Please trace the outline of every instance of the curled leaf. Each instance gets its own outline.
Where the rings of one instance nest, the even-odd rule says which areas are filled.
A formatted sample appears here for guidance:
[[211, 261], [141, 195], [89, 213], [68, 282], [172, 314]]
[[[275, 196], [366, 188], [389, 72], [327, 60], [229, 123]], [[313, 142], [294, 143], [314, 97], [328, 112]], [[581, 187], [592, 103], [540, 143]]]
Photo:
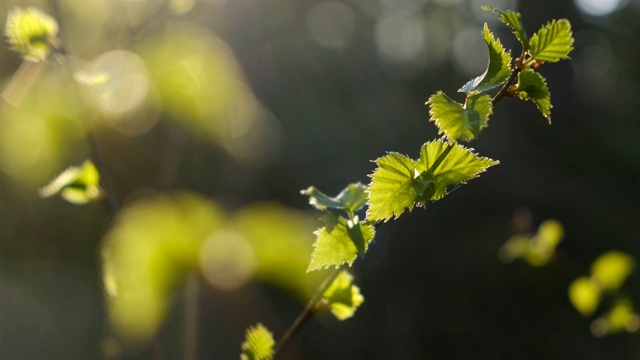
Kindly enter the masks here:
[[85, 204], [92, 201], [101, 200], [104, 194], [99, 185], [100, 176], [96, 167], [91, 161], [87, 160], [81, 166], [68, 168], [48, 184], [39, 190], [40, 197], [49, 197], [58, 194], [67, 201], [74, 204]]
[[58, 24], [53, 18], [34, 7], [30, 7], [25, 9], [17, 7], [10, 10], [8, 14], [5, 30], [5, 35], [7, 38], [11, 49], [22, 54], [25, 60], [38, 62], [46, 59], [57, 41], [56, 37], [58, 30]]

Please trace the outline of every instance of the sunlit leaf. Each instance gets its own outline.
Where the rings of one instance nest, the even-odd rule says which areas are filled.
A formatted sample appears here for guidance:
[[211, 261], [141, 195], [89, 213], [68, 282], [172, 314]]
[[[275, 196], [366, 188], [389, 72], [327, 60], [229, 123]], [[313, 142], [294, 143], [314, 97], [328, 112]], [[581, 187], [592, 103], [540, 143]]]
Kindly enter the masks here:
[[56, 37], [58, 30], [58, 24], [53, 18], [34, 7], [30, 7], [25, 9], [16, 7], [10, 10], [8, 14], [5, 30], [5, 35], [12, 50], [20, 53], [27, 60], [35, 62], [45, 60], [48, 56], [56, 42]]
[[95, 166], [91, 161], [87, 160], [81, 166], [68, 168], [47, 185], [39, 190], [40, 197], [49, 197], [58, 194], [67, 201], [74, 204], [85, 204], [92, 201], [100, 200], [103, 196], [103, 192], [99, 185], [100, 177], [98, 171]]
[[366, 186], [360, 183], [355, 183], [349, 185], [344, 189], [335, 197], [330, 197], [326, 195], [313, 186], [301, 191], [301, 194], [309, 196], [309, 203], [319, 210], [334, 209], [344, 210], [351, 214], [352, 214], [363, 207], [366, 201]]
[[464, 105], [454, 101], [441, 91], [431, 96], [427, 103], [430, 107], [430, 121], [433, 121], [439, 129], [440, 134], [445, 134], [449, 140], [454, 142], [459, 141], [469, 141], [475, 138], [483, 128], [487, 126], [488, 119], [492, 112], [492, 105], [490, 96], [484, 94], [473, 92], [468, 95]]
[[560, 60], [569, 58], [568, 54], [573, 50], [573, 38], [570, 21], [564, 19], [559, 20], [554, 20], [544, 26], [535, 34], [531, 38], [529, 43], [530, 47], [529, 51], [532, 59], [537, 61], [556, 62]]
[[[428, 179], [432, 180], [434, 185], [433, 193], [427, 198], [424, 193], [420, 200], [423, 204], [429, 200], [437, 200], [446, 195], [448, 186], [452, 185], [463, 184], [476, 177], [483, 172], [489, 167], [499, 164], [499, 162], [488, 158], [479, 156], [470, 149], [457, 144], [449, 144], [442, 140], [436, 140], [424, 144], [421, 150], [420, 158], [415, 165], [416, 171], [420, 174], [419, 178]], [[434, 165], [445, 151], [446, 152], [448, 147], [452, 147], [448, 154], [436, 168]]]
[[397, 153], [392, 152], [374, 161], [378, 166], [370, 176], [371, 180], [371, 184], [367, 190], [369, 207], [367, 210], [367, 219], [374, 222], [381, 221], [386, 221], [394, 217], [399, 217], [405, 209], [412, 210], [415, 205], [414, 203], [417, 196], [416, 191], [412, 185], [414, 183], [415, 169], [414, 161], [407, 156]]
[[458, 91], [463, 92], [467, 92], [477, 91], [481, 92], [489, 90], [499, 86], [508, 78], [511, 72], [510, 66], [511, 62], [510, 52], [506, 51], [499, 40], [495, 39], [493, 35], [489, 29], [487, 24], [485, 23], [483, 31], [483, 37], [487, 45], [489, 52], [489, 62], [485, 73], [475, 78], [468, 82]]
[[591, 269], [591, 277], [604, 291], [614, 291], [618, 290], [627, 278], [633, 271], [635, 267], [635, 260], [631, 256], [619, 251], [611, 251], [599, 256], [592, 264]]
[[529, 47], [529, 40], [527, 36], [521, 21], [521, 15], [519, 12], [509, 11], [503, 11], [493, 7], [489, 6], [483, 6], [482, 9], [486, 11], [492, 11], [500, 15], [500, 19], [503, 23], [512, 28], [514, 34], [523, 47], [523, 51], [527, 51]]
[[538, 109], [547, 120], [551, 123], [551, 118], [550, 114], [552, 106], [551, 103], [550, 94], [544, 77], [538, 73], [530, 69], [523, 69], [518, 75], [518, 80], [516, 93], [521, 99], [533, 101]]
[[272, 333], [265, 327], [259, 323], [256, 326], [248, 328], [245, 336], [245, 340], [242, 345], [242, 349], [241, 360], [268, 360], [273, 358], [275, 342]]
[[627, 298], [621, 298], [617, 300], [609, 311], [601, 317], [593, 321], [591, 328], [593, 335], [599, 337], [624, 332], [636, 332], [640, 327], [640, 317], [635, 313], [633, 303]]
[[319, 229], [314, 233], [317, 237], [316, 241], [313, 245], [314, 249], [307, 271], [310, 271], [327, 268], [332, 266], [337, 267], [345, 263], [351, 266], [359, 254], [364, 255], [368, 249], [370, 242], [374, 239], [375, 233], [374, 227], [360, 222], [354, 223], [328, 211], [323, 218], [326, 226]]
[[323, 299], [327, 302], [330, 307], [332, 312], [337, 319], [341, 320], [345, 320], [353, 316], [358, 307], [363, 303], [364, 299], [360, 292], [359, 288], [353, 284], [353, 276], [346, 271], [342, 271], [336, 278], [323, 294]]
[[600, 289], [596, 283], [587, 277], [580, 277], [572, 282], [569, 287], [569, 297], [574, 307], [584, 316], [589, 316], [594, 312], [600, 303], [601, 295]]
[[103, 281], [107, 295], [108, 317], [114, 332], [129, 342], [140, 342], [149, 339], [157, 330], [164, 319], [172, 292], [189, 274], [198, 270], [200, 250], [203, 243], [214, 231], [220, 228], [224, 218], [223, 212], [212, 203], [196, 195], [181, 193], [166, 197], [158, 197], [136, 202], [120, 212], [113, 226], [105, 237], [102, 251], [103, 261]]

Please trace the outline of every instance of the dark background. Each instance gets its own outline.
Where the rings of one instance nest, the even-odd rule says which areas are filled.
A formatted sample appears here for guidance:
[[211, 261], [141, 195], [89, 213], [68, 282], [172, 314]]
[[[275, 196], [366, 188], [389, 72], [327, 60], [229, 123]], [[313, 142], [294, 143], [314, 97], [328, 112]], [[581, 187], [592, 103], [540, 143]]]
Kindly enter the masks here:
[[[366, 301], [353, 318], [341, 323], [324, 316], [311, 321], [282, 354], [282, 359], [631, 359], [640, 357], [640, 341], [635, 333], [596, 338], [590, 333], [591, 318], [583, 318], [568, 301], [567, 288], [572, 279], [588, 274], [590, 263], [602, 252], [616, 248], [637, 257], [640, 165], [640, 82], [639, 1], [619, 2], [617, 10], [602, 16], [588, 15], [573, 1], [353, 0], [318, 2], [303, 0], [213, 0], [196, 2], [190, 12], [178, 16], [167, 9], [169, 1], [121, 1], [123, 12], [130, 7], [152, 19], [145, 25], [149, 29], [171, 20], [191, 21], [207, 28], [230, 45], [254, 95], [277, 122], [277, 151], [259, 162], [240, 162], [218, 148], [198, 140], [183, 140], [173, 188], [188, 188], [222, 200], [231, 209], [261, 200], [275, 201], [307, 211], [308, 204], [298, 191], [312, 184], [333, 195], [350, 182], [367, 182], [376, 158], [391, 150], [416, 157], [421, 144], [438, 136], [424, 103], [438, 89], [461, 101], [457, 88], [484, 70], [487, 55], [479, 32], [485, 20], [515, 55], [521, 50], [506, 27], [478, 9], [485, 4], [521, 11], [529, 35], [553, 17], [570, 19], [576, 40], [571, 60], [542, 66], [552, 95], [552, 127], [531, 104], [506, 98], [496, 106], [489, 126], [471, 146], [482, 155], [500, 160], [501, 164], [437, 202], [379, 227], [375, 243], [365, 259], [357, 261], [353, 271]], [[102, 358], [108, 326], [105, 319], [97, 248], [109, 222], [98, 206], [76, 207], [57, 199], [39, 199], [36, 194], [40, 179], [28, 181], [3, 167], [0, 177], [0, 357], [18, 359]], [[254, 284], [231, 294], [203, 287], [200, 296], [199, 360], [237, 358], [245, 327], [259, 321], [280, 335], [304, 305], [269, 285]], [[108, 149], [107, 161], [121, 200], [154, 182], [146, 165], [166, 132], [184, 131], [163, 123], [138, 137], [124, 137], [108, 129], [97, 134], [100, 144]], [[533, 227], [548, 218], [558, 219], [566, 229], [555, 260], [543, 268], [534, 268], [523, 262], [500, 263], [497, 250], [510, 237], [513, 211], [525, 207], [533, 214]], [[163, 358], [179, 358], [181, 353], [180, 298], [158, 337]], [[82, 13], [72, 1], [60, 1], [69, 38], [82, 31]], [[7, 82], [20, 64], [19, 56], [3, 48], [0, 52], [0, 74]], [[35, 5], [50, 13], [49, 2], [8, 1], [0, 5], [1, 17], [13, 6]], [[636, 304], [640, 294], [636, 275], [629, 277], [623, 290]], [[123, 358], [153, 358], [150, 346], [129, 350]], [[100, 53], [99, 46], [76, 46], [77, 56], [90, 58]], [[62, 155], [62, 169], [85, 155]]]

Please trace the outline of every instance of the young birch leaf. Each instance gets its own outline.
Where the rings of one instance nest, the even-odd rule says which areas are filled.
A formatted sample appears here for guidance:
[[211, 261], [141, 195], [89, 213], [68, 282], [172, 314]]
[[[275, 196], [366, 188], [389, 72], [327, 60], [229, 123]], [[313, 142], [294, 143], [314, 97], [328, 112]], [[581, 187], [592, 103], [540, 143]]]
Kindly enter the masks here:
[[519, 12], [509, 11], [503, 11], [499, 9], [489, 6], [483, 6], [482, 9], [486, 11], [492, 11], [500, 15], [499, 20], [508, 26], [512, 28], [514, 34], [523, 47], [523, 51], [527, 51], [529, 48], [529, 40], [527, 36], [521, 21], [521, 15]]
[[454, 101], [441, 91], [440, 91], [430, 97], [427, 103], [430, 107], [430, 121], [433, 121], [439, 129], [439, 134], [444, 133], [450, 141], [469, 141], [475, 138], [483, 128], [487, 126], [488, 119], [492, 112], [492, 105], [490, 96], [475, 92], [469, 93], [464, 105]]
[[366, 201], [366, 186], [360, 183], [355, 183], [349, 185], [345, 188], [335, 197], [330, 197], [321, 192], [316, 188], [312, 186], [306, 189], [301, 191], [301, 194], [309, 196], [309, 203], [317, 209], [323, 211], [329, 209], [335, 209], [344, 210], [350, 213], [353, 213], [363, 207]]
[[25, 60], [34, 62], [38, 62], [46, 59], [57, 40], [58, 24], [53, 18], [34, 7], [24, 9], [20, 8], [14, 8], [9, 11], [5, 29], [5, 33], [11, 49], [22, 54]]
[[570, 21], [563, 19], [561, 20], [554, 20], [544, 26], [535, 34], [530, 38], [530, 47], [529, 51], [532, 59], [537, 61], [556, 62], [560, 60], [569, 58], [568, 54], [573, 50], [573, 44], [574, 40], [572, 34]]
[[333, 314], [337, 319], [342, 321], [352, 317], [357, 309], [364, 301], [364, 297], [361, 295], [360, 290], [357, 286], [353, 284], [353, 276], [346, 271], [342, 271], [336, 278], [323, 294], [323, 298], [330, 308]]
[[104, 194], [99, 185], [100, 176], [95, 166], [91, 161], [87, 160], [81, 166], [68, 168], [48, 184], [39, 190], [40, 197], [49, 197], [58, 194], [67, 201], [74, 204], [85, 204], [92, 201], [100, 200]]
[[[419, 199], [423, 205], [430, 200], [438, 200], [447, 194], [446, 188], [451, 185], [462, 184], [476, 177], [490, 166], [496, 165], [500, 162], [484, 157], [481, 157], [471, 151], [473, 150], [456, 144], [449, 144], [441, 140], [437, 140], [426, 143], [422, 148], [420, 158], [416, 163], [416, 170], [421, 174], [420, 178], [427, 178], [433, 181], [434, 189], [430, 197]], [[434, 170], [433, 165], [443, 152], [447, 151], [447, 147], [452, 147], [447, 155], [438, 166]]]
[[549, 91], [544, 77], [538, 73], [528, 68], [521, 71], [518, 75], [518, 80], [516, 93], [518, 97], [524, 100], [529, 100], [533, 101], [538, 109], [545, 118], [551, 123], [551, 110], [552, 106]]
[[245, 336], [245, 340], [242, 345], [242, 350], [243, 352], [240, 357], [241, 360], [269, 360], [273, 358], [274, 354], [274, 348], [275, 342], [272, 333], [265, 327], [259, 323], [257, 325], [248, 329]]
[[369, 244], [373, 239], [375, 235], [375, 230], [373, 226], [360, 223], [353, 223], [331, 212], [327, 212], [322, 220], [326, 223], [326, 226], [317, 230], [314, 234], [317, 236], [312, 255], [311, 261], [307, 269], [308, 272], [333, 266], [338, 267], [346, 262], [351, 267], [359, 253], [363, 255], [368, 249]]
[[412, 185], [414, 181], [415, 169], [414, 161], [407, 156], [397, 153], [392, 152], [374, 161], [378, 166], [370, 176], [372, 182], [367, 190], [369, 207], [367, 210], [367, 220], [372, 222], [387, 221], [393, 217], [398, 218], [405, 209], [412, 211], [417, 194]]
[[510, 52], [506, 51], [499, 40], [495, 39], [493, 35], [490, 31], [487, 24], [485, 22], [483, 32], [483, 37], [487, 45], [489, 52], [489, 62], [485, 73], [475, 78], [468, 82], [458, 91], [468, 93], [473, 91], [477, 91], [481, 92], [489, 90], [499, 86], [508, 78], [511, 72], [510, 67], [511, 59]]

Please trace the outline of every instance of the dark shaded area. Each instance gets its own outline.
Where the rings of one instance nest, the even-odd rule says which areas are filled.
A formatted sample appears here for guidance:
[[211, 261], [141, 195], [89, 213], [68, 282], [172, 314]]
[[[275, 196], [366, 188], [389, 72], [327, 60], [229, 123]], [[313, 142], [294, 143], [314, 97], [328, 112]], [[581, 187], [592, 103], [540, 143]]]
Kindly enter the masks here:
[[[530, 34], [551, 18], [568, 18], [573, 25], [576, 44], [571, 61], [542, 66], [553, 98], [552, 127], [531, 104], [506, 98], [497, 105], [489, 127], [470, 147], [502, 163], [436, 203], [403, 215], [399, 220], [379, 225], [377, 238], [366, 258], [356, 262], [354, 273], [366, 301], [353, 319], [340, 323], [326, 316], [311, 321], [278, 358], [287, 359], [628, 359], [640, 356], [640, 342], [634, 333], [597, 339], [590, 333], [590, 319], [584, 318], [571, 306], [566, 293], [570, 281], [588, 273], [591, 261], [604, 251], [615, 249], [639, 256], [637, 221], [640, 215], [640, 125], [638, 121], [640, 88], [638, 26], [640, 3], [631, 0], [623, 10], [601, 18], [584, 17], [570, 1], [520, 1], [518, 9]], [[280, 123], [280, 147], [276, 158], [259, 166], [242, 164], [207, 144], [181, 135], [182, 130], [164, 122], [139, 138], [124, 138], [105, 129], [98, 143], [111, 149], [107, 161], [122, 199], [154, 183], [159, 164], [152, 160], [158, 148], [171, 153], [174, 140], [182, 147], [174, 188], [189, 188], [216, 199], [231, 208], [262, 200], [274, 200], [305, 210], [308, 204], [298, 191], [312, 184], [328, 194], [335, 194], [350, 182], [367, 182], [374, 164], [369, 161], [393, 150], [416, 158], [421, 144], [438, 136], [423, 102], [438, 89], [452, 95], [472, 76], [459, 66], [453, 51], [455, 35], [469, 25], [476, 26], [479, 44], [481, 23], [470, 8], [481, 6], [478, 1], [344, 1], [355, 17], [353, 33], [342, 47], [328, 48], [313, 37], [308, 22], [314, 2], [295, 0], [198, 2], [186, 18], [211, 28], [232, 47], [257, 98]], [[44, 200], [12, 190], [9, 177], [0, 178], [0, 358], [102, 358], [108, 344], [97, 249], [109, 222], [98, 207], [77, 208], [57, 200]], [[253, 283], [236, 292], [226, 293], [202, 287], [199, 298], [198, 359], [237, 359], [245, 328], [259, 321], [280, 335], [305, 305], [269, 285]], [[509, 236], [512, 213], [521, 206], [532, 210], [535, 223], [554, 217], [564, 224], [566, 235], [552, 264], [535, 269], [522, 262], [502, 264], [496, 253]], [[444, 22], [449, 39], [442, 60], [428, 61], [428, 46], [422, 60], [398, 62], [380, 52], [376, 39], [380, 18], [392, 14], [423, 19], [426, 30], [430, 19]], [[165, 359], [179, 358], [182, 353], [182, 302], [179, 297], [157, 340]], [[637, 273], [627, 280], [624, 292], [640, 305], [640, 290]], [[520, 50], [505, 27], [494, 22], [490, 25], [515, 54]], [[17, 58], [1, 50], [4, 77], [17, 69]], [[124, 359], [153, 358], [154, 347], [132, 350]], [[161, 11], [150, 28], [172, 17]], [[425, 31], [427, 38], [441, 33]], [[485, 62], [485, 52], [475, 55]]]

